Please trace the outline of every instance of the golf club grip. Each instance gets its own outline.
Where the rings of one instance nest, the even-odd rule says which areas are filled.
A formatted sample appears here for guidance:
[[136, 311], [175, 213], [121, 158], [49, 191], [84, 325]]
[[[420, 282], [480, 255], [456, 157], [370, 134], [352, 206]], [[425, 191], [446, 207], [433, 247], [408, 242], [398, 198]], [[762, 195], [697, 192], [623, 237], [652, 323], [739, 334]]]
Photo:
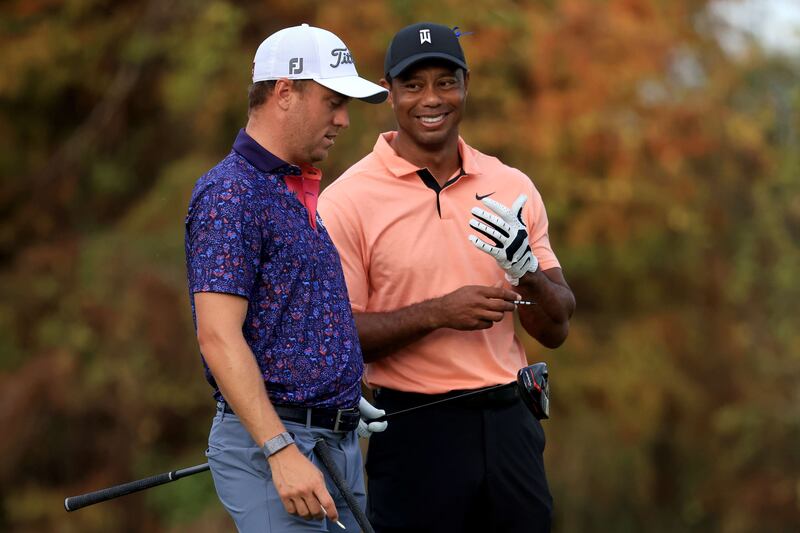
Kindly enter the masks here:
[[359, 505], [352, 493], [344, 482], [330, 455], [327, 445], [324, 440], [320, 439], [315, 442], [314, 450], [320, 458], [336, 486], [345, 499], [348, 506], [353, 513], [356, 520], [364, 533], [375, 533], [365, 514]]
[[64, 505], [66, 511], [71, 512], [82, 508], [122, 496], [154, 487], [191, 475], [204, 471], [209, 469], [208, 462], [204, 464], [178, 470], [162, 473], [154, 476], [118, 485], [81, 495], [65, 498]]

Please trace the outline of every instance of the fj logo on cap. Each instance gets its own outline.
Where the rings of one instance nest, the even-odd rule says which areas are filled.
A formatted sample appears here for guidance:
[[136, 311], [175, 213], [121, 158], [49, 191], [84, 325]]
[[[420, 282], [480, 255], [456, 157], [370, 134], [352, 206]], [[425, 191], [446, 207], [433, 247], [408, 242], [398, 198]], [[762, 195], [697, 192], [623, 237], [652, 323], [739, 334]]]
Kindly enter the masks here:
[[351, 55], [349, 51], [345, 48], [332, 49], [331, 54], [335, 59], [336, 63], [331, 63], [330, 66], [334, 68], [338, 67], [341, 64], [352, 64], [353, 60]]
[[303, 72], [303, 58], [302, 57], [298, 58], [291, 58], [289, 61], [289, 75], [299, 74]]
[[432, 44], [431, 38], [430, 29], [422, 29], [419, 31], [420, 39], [420, 44], [424, 44], [426, 42]]

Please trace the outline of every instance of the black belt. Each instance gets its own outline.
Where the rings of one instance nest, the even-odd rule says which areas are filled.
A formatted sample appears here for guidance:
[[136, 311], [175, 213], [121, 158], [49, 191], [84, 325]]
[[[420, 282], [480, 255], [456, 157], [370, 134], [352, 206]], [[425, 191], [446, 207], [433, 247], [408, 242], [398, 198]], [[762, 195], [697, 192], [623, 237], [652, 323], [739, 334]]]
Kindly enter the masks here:
[[443, 400], [467, 394], [468, 396], [443, 403], [442, 408], [447, 406], [479, 409], [505, 406], [513, 403], [519, 399], [518, 387], [515, 381], [499, 387], [487, 387], [483, 389], [465, 390], [455, 390], [437, 394], [426, 394], [400, 391], [384, 388], [375, 391], [375, 398], [381, 402], [385, 402], [396, 409], [407, 408]]
[[[304, 424], [308, 427], [316, 427], [330, 430], [336, 432], [348, 432], [356, 429], [360, 419], [360, 413], [357, 407], [346, 409], [313, 408], [273, 405], [274, 409], [282, 420]], [[220, 400], [217, 404], [217, 409], [229, 414], [235, 414], [227, 402]]]

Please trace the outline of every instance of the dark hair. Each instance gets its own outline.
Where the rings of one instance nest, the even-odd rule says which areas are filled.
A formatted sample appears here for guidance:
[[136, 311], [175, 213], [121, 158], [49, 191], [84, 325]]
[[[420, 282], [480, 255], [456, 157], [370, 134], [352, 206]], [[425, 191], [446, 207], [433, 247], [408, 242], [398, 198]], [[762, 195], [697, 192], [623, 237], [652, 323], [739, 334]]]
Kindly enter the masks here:
[[[276, 85], [277, 80], [266, 80], [251, 84], [248, 91], [248, 113], [264, 104], [266, 101], [272, 94]], [[293, 80], [292, 88], [302, 93], [305, 88], [305, 83], [307, 80]]]
[[276, 80], [269, 80], [265, 81], [256, 82], [250, 85], [248, 92], [248, 99], [249, 103], [248, 112], [262, 105], [273, 92], [276, 84]]

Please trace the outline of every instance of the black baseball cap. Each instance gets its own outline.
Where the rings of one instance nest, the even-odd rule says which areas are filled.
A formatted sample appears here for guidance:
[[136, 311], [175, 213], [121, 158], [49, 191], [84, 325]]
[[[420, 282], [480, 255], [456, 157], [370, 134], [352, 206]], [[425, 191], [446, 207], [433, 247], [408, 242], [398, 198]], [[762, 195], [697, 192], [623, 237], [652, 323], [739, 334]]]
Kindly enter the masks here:
[[424, 22], [408, 26], [400, 30], [393, 38], [388, 47], [385, 59], [384, 72], [387, 77], [395, 78], [406, 69], [419, 61], [432, 58], [438, 58], [447, 60], [466, 70], [467, 68], [465, 57], [457, 36], [454, 30], [446, 26], [438, 24]]

